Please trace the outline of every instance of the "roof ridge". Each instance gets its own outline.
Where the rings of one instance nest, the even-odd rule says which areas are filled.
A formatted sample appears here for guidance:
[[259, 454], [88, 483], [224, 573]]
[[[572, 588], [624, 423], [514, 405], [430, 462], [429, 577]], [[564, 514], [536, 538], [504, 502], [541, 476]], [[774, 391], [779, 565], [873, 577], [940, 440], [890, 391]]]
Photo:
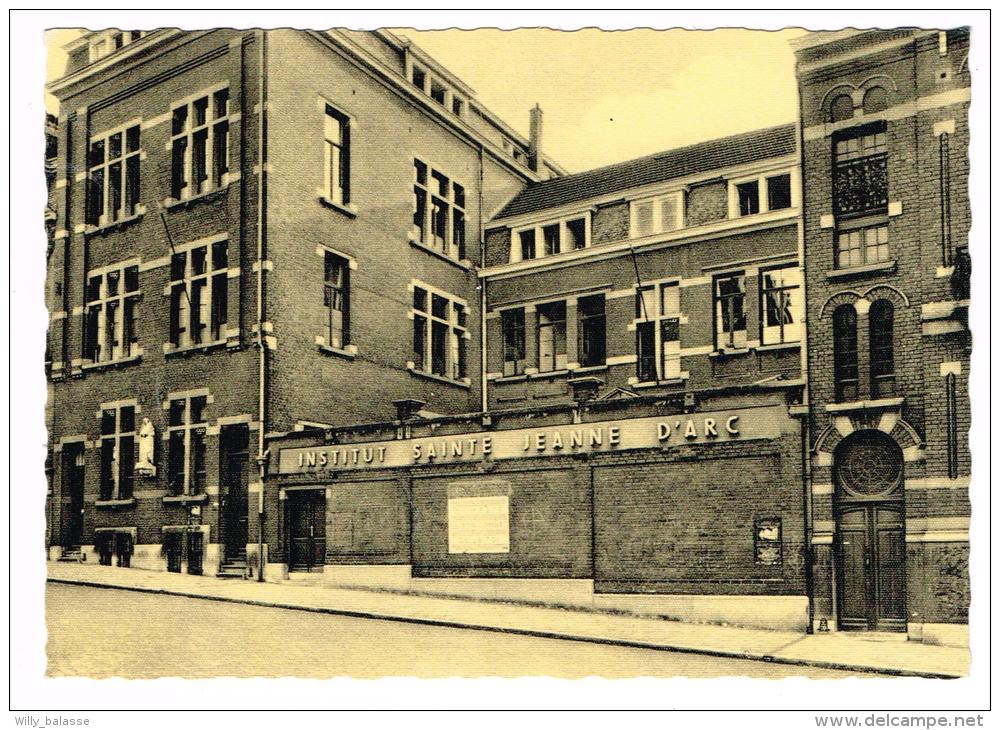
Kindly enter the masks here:
[[699, 147], [720, 144], [740, 137], [753, 136], [788, 128], [794, 129], [796, 122], [790, 122], [714, 138], [691, 144], [666, 149], [638, 157], [620, 161], [570, 174], [537, 182], [531, 186], [533, 190], [546, 183], [551, 183], [605, 170], [619, 166], [641, 162], [647, 160], [661, 159], [666, 156], [692, 150]]

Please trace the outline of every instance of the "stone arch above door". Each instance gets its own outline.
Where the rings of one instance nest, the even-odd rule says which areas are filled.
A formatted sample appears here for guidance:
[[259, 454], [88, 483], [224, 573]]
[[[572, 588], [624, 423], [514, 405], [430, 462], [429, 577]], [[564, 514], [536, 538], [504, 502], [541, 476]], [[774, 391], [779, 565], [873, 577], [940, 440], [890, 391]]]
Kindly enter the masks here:
[[831, 413], [830, 422], [818, 435], [813, 446], [813, 455], [817, 466], [832, 466], [834, 462], [834, 453], [843, 440], [854, 433], [865, 430], [878, 430], [892, 438], [898, 445], [902, 452], [904, 462], [923, 461], [925, 442], [915, 428], [902, 418], [898, 406], [882, 408], [864, 408], [842, 413]]

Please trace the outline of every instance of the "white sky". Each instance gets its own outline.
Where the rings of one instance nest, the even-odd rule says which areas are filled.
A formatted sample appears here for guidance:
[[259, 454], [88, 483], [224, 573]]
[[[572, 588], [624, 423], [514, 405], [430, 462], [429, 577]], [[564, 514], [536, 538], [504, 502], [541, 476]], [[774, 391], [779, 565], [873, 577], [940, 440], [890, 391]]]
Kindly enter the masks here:
[[[705, 31], [669, 30], [602, 31], [594, 28], [570, 32], [535, 28], [510, 31], [492, 29], [432, 31], [395, 30], [418, 44], [474, 89], [480, 101], [518, 131], [527, 134], [528, 111], [537, 101], [544, 111], [543, 150], [570, 171], [579, 171], [721, 136], [792, 121], [798, 116], [793, 60], [788, 40], [803, 31], [750, 31], [733, 29]], [[61, 76], [66, 56], [57, 48], [75, 37], [77, 31], [49, 31], [50, 59], [49, 78]], [[46, 105], [53, 111], [56, 100], [49, 98]]]

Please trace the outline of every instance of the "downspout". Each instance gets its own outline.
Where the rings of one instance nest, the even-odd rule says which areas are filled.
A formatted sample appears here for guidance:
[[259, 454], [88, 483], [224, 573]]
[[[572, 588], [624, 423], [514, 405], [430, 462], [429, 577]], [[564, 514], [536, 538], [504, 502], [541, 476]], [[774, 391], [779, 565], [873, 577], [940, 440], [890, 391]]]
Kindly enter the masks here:
[[264, 500], [267, 465], [267, 456], [265, 446], [267, 349], [264, 337], [264, 268], [266, 215], [264, 211], [266, 176], [266, 90], [265, 79], [267, 70], [266, 47], [266, 31], [256, 30], [259, 46], [258, 91], [258, 164], [259, 170], [257, 190], [257, 230], [256, 253], [257, 270], [256, 285], [256, 348], [258, 352], [258, 451], [256, 459], [259, 471], [258, 514], [258, 561], [257, 582], [264, 582]]
[[[487, 296], [486, 297], [487, 279], [479, 277], [477, 272], [477, 285], [480, 295], [480, 354], [481, 412], [486, 413], [488, 409], [487, 386], [487, 341], [486, 318]], [[485, 177], [484, 170], [484, 148], [481, 142], [478, 146], [479, 174], [478, 197], [479, 220], [480, 266], [486, 267], [485, 217], [483, 207], [484, 198], [483, 191]]]
[[807, 286], [807, 260], [805, 252], [805, 225], [806, 215], [804, 138], [802, 118], [802, 94], [799, 86], [799, 122], [797, 126], [798, 165], [799, 177], [797, 188], [799, 199], [799, 213], [797, 225], [798, 251], [799, 264], [802, 271], [802, 300], [804, 304], [800, 368], [805, 380], [803, 395], [805, 413], [801, 415], [800, 430], [801, 474], [803, 495], [804, 525], [803, 565], [807, 600], [807, 633], [812, 635], [815, 615], [815, 588], [813, 578], [813, 517], [811, 463], [811, 387], [809, 349], [809, 300]]

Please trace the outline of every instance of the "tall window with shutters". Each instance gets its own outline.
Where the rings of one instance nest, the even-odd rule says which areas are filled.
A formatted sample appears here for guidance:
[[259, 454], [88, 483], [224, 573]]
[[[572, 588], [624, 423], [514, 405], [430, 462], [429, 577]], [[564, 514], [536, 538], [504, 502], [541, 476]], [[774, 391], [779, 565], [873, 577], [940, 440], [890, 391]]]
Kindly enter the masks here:
[[104, 226], [135, 215], [139, 212], [141, 147], [140, 136], [140, 125], [137, 123], [90, 139], [88, 151], [88, 181], [86, 215], [86, 222], [91, 225]]
[[715, 324], [715, 349], [741, 349], [747, 346], [746, 288], [745, 275], [741, 272], [716, 276], [714, 282]]
[[171, 494], [175, 496], [203, 494], [206, 481], [206, 445], [205, 441], [207, 426], [205, 411], [208, 400], [207, 395], [188, 395], [171, 398], [168, 404], [168, 484]]
[[760, 294], [761, 344], [770, 345], [799, 342], [802, 338], [802, 324], [804, 316], [804, 306], [802, 292], [802, 278], [801, 269], [796, 265], [769, 268], [760, 272]]
[[603, 294], [598, 294], [579, 298], [577, 305], [578, 330], [579, 346], [578, 351], [579, 362], [582, 367], [592, 367], [604, 365], [606, 361], [606, 335], [605, 298]]
[[667, 282], [640, 288], [636, 295], [635, 328], [636, 332], [637, 378], [640, 382], [652, 382], [675, 379], [682, 377], [679, 329], [681, 313], [680, 308], [680, 290], [677, 282]]
[[538, 349], [538, 372], [549, 372], [566, 368], [567, 362], [566, 337], [566, 301], [560, 301], [537, 305], [536, 310], [538, 321], [537, 327]]
[[101, 418], [100, 456], [101, 460], [100, 483], [100, 499], [104, 501], [132, 499], [133, 493], [135, 454], [135, 405], [113, 405], [102, 409]]
[[136, 328], [136, 317], [139, 294], [138, 264], [134, 264], [93, 272], [87, 277], [86, 304], [85, 358], [93, 363], [112, 362], [132, 357], [138, 352]]
[[170, 309], [170, 342], [174, 347], [179, 348], [216, 343], [225, 339], [225, 328], [228, 318], [228, 243], [224, 240], [175, 253], [171, 258]]
[[503, 376], [507, 377], [524, 374], [526, 365], [525, 312], [522, 308], [501, 311], [501, 321], [503, 341]]
[[215, 190], [225, 185], [229, 166], [229, 153], [230, 101], [228, 88], [222, 88], [173, 107], [171, 118], [171, 144], [172, 156], [171, 195], [176, 200], [183, 200]]

